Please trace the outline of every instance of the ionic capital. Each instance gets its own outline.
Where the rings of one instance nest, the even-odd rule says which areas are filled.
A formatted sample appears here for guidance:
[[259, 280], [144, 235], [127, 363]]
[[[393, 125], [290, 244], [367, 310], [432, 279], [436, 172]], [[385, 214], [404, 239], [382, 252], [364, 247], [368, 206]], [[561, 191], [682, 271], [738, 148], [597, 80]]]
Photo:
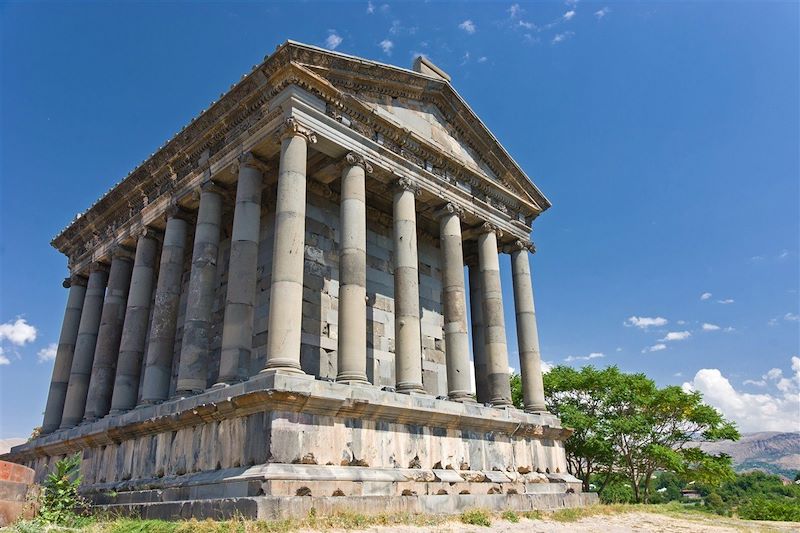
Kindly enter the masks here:
[[129, 247], [121, 244], [118, 244], [113, 247], [112, 252], [112, 259], [120, 259], [126, 261], [133, 261], [135, 256], [135, 251]]
[[86, 276], [76, 273], [65, 278], [62, 284], [63, 288], [69, 288], [73, 286], [81, 286], [86, 287], [88, 280]]
[[251, 152], [248, 151], [240, 155], [237, 160], [233, 165], [234, 174], [238, 174], [240, 167], [248, 167], [256, 169], [263, 175], [268, 171], [269, 165], [265, 162], [257, 157]]
[[394, 187], [395, 191], [407, 191], [412, 192], [415, 196], [419, 196], [420, 192], [420, 188], [412, 179], [405, 177], [399, 177], [394, 183]]
[[200, 188], [200, 192], [208, 192], [220, 195], [224, 195], [227, 189], [219, 183], [211, 179], [207, 179], [201, 183]]
[[96, 272], [102, 272], [109, 273], [109, 266], [106, 262], [100, 261], [95, 261], [91, 263], [89, 270], [90, 270], [90, 274]]
[[345, 168], [349, 167], [358, 166], [364, 169], [367, 174], [373, 173], [373, 168], [369, 162], [361, 155], [354, 152], [349, 152], [345, 157], [342, 163]]
[[435, 212], [434, 214], [437, 219], [440, 219], [444, 217], [454, 215], [461, 219], [463, 218], [464, 212], [463, 208], [449, 201], [445, 206]]
[[190, 212], [180, 205], [173, 199], [165, 212], [166, 219], [177, 218], [181, 219], [185, 221], [190, 221], [191, 216]]
[[288, 117], [284, 122], [279, 129], [277, 134], [279, 139], [282, 141], [287, 138], [290, 138], [296, 136], [303, 136], [309, 144], [313, 144], [317, 142], [316, 134], [311, 130], [303, 126], [293, 117]]
[[527, 239], [518, 239], [513, 242], [508, 244], [504, 248], [504, 252], [509, 253], [520, 251], [526, 251], [530, 253], [535, 253], [536, 248], [532, 241]]
[[162, 233], [161, 231], [155, 228], [148, 226], [144, 226], [138, 233], [139, 238], [147, 238], [156, 240], [160, 240]]
[[503, 235], [503, 231], [496, 225], [489, 222], [484, 222], [479, 228], [478, 234], [494, 233], [500, 239]]

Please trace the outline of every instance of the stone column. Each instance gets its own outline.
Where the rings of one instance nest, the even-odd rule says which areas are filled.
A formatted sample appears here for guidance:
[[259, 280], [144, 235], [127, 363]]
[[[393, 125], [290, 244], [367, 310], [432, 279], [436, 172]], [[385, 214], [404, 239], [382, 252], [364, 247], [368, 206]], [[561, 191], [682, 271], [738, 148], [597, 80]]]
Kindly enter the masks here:
[[133, 267], [133, 250], [122, 246], [117, 246], [113, 253], [109, 277], [94, 356], [84, 416], [84, 421], [93, 421], [108, 414], [116, 371], [120, 343]]
[[487, 374], [487, 368], [483, 314], [483, 306], [480, 271], [477, 261], [469, 266], [470, 303], [472, 330], [472, 344], [476, 389], [476, 398], [479, 403], [489, 403], [489, 392]]
[[224, 190], [217, 184], [209, 180], [202, 185], [195, 233], [191, 268], [176, 389], [177, 395], [190, 395], [204, 391], [207, 385], [213, 305], [217, 288], [217, 264], [222, 212], [222, 202]]
[[541, 365], [541, 361], [529, 259], [529, 251], [536, 251], [531, 242], [517, 241], [511, 255], [512, 277], [513, 281], [516, 317], [516, 327], [518, 340], [521, 378], [525, 411], [543, 413], [547, 412], [545, 402]]
[[63, 286], [69, 289], [68, 297], [57, 350], [41, 432], [43, 434], [48, 434], [58, 429], [61, 422], [73, 358], [86, 290], [87, 278], [78, 274], [74, 274], [70, 277], [65, 279]]
[[117, 367], [111, 402], [111, 414], [117, 414], [131, 409], [136, 406], [139, 388], [140, 376], [147, 335], [153, 287], [153, 278], [158, 242], [157, 232], [150, 228], [145, 228], [137, 241], [136, 253], [126, 311], [121, 337]]
[[301, 373], [300, 360], [304, 255], [306, 199], [306, 180], [307, 144], [316, 142], [316, 134], [304, 128], [292, 118], [288, 118], [280, 132], [281, 148], [276, 205], [275, 234], [270, 295], [270, 308], [265, 371], [276, 370], [293, 373]]
[[60, 428], [69, 428], [78, 424], [83, 418], [88, 387], [100, 323], [104, 297], [108, 276], [108, 266], [102, 263], [93, 263], [91, 267], [78, 332], [62, 418]]
[[461, 209], [449, 202], [438, 214], [440, 225], [440, 246], [442, 261], [442, 298], [444, 310], [444, 325], [448, 394], [449, 399], [455, 401], [473, 401], [470, 391], [470, 377], [469, 368], [470, 364], [466, 306], [463, 248], [460, 218], [462, 214]]
[[366, 372], [367, 358], [366, 309], [366, 172], [372, 172], [372, 168], [362, 156], [350, 152], [346, 157], [342, 173], [340, 208], [340, 236], [341, 242], [339, 269], [340, 275], [339, 302], [338, 372], [337, 381], [351, 383], [369, 384]]
[[142, 404], [155, 404], [168, 399], [175, 345], [176, 330], [181, 291], [185, 250], [188, 224], [186, 212], [176, 206], [172, 206], [167, 215], [167, 221], [162, 248], [156, 291], [144, 372], [142, 379]]
[[261, 200], [262, 178], [268, 167], [249, 152], [239, 157], [239, 167], [229, 264], [226, 303], [224, 316], [220, 365], [218, 377], [218, 385], [235, 383], [249, 378], [249, 368], [252, 345], [254, 308], [257, 282], [257, 267], [261, 212]]
[[395, 340], [396, 391], [406, 393], [423, 393], [421, 355], [421, 336], [419, 300], [418, 256], [417, 243], [415, 198], [419, 191], [416, 185], [408, 178], [400, 178], [396, 183], [393, 205], [394, 267]]
[[488, 401], [495, 406], [508, 406], [512, 404], [509, 377], [509, 367], [504, 320], [497, 240], [499, 230], [488, 223], [483, 225], [478, 240], [479, 263], [481, 274], [482, 304], [484, 327], [484, 344], [486, 352], [487, 368], [486, 374], [488, 383], [489, 395]]

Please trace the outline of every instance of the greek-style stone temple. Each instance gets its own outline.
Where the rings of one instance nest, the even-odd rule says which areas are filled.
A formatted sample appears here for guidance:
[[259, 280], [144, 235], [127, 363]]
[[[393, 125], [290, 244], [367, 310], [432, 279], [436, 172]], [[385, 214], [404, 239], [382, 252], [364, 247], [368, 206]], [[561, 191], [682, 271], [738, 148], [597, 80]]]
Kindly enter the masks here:
[[[592, 499], [567, 472], [563, 443], [570, 433], [546, 410], [530, 269], [532, 221], [551, 205], [453, 88], [447, 75], [423, 57], [408, 70], [291, 42], [286, 42], [55, 237], [52, 244], [68, 257], [67, 303], [40, 436], [12, 450], [5, 458], [33, 467], [41, 480], [58, 458], [81, 453], [84, 493], [95, 506], [152, 517], [224, 517], [234, 513], [259, 518], [304, 515], [311, 510], [456, 512], [468, 507], [531, 509], [581, 505]], [[510, 254], [524, 411], [512, 407], [499, 254]]]

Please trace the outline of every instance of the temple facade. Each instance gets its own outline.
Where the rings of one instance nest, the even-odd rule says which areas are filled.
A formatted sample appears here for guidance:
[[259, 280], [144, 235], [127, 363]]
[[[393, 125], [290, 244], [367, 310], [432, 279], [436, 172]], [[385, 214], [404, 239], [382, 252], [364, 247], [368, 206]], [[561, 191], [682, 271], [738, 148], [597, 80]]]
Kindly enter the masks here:
[[[12, 450], [6, 457], [34, 468], [41, 479], [55, 460], [72, 453], [82, 453], [83, 493], [97, 506], [149, 516], [295, 516], [312, 508], [452, 512], [471, 506], [523, 509], [579, 505], [592, 499], [567, 472], [563, 443], [570, 433], [546, 410], [530, 266], [532, 221], [551, 205], [451, 86], [449, 77], [429, 61], [418, 57], [412, 71], [291, 42], [286, 42], [62, 231], [51, 243], [68, 258], [67, 303], [40, 436]], [[499, 254], [510, 254], [524, 411], [512, 406]]]

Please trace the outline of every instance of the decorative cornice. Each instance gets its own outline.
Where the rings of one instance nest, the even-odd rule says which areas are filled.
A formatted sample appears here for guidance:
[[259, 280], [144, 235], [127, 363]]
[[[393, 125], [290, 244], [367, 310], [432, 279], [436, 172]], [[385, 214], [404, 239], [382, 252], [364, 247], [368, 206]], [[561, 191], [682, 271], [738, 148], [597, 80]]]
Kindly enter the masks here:
[[373, 168], [369, 162], [361, 155], [354, 152], [349, 152], [345, 157], [342, 163], [347, 166], [358, 166], [365, 170], [366, 174], [371, 174], [373, 172]]
[[527, 239], [518, 239], [514, 241], [503, 246], [502, 251], [505, 253], [513, 253], [519, 251], [526, 251], [530, 253], [535, 253], [536, 248], [532, 241]]
[[282, 124], [277, 133], [278, 138], [282, 141], [285, 139], [297, 136], [303, 136], [309, 144], [313, 144], [317, 142], [317, 138], [315, 133], [309, 129], [303, 126], [293, 117], [290, 117], [285, 119], [284, 123]]
[[112, 260], [133, 261], [135, 257], [135, 250], [127, 246], [120, 244], [116, 244], [112, 249]]

